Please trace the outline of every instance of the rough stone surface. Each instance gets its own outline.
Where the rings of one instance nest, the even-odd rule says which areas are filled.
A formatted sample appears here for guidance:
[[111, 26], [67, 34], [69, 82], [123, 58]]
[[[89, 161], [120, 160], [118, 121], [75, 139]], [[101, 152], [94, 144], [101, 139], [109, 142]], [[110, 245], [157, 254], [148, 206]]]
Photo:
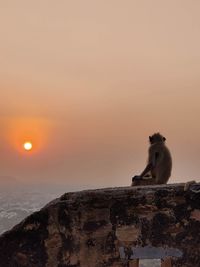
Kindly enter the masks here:
[[120, 258], [119, 248], [124, 247], [127, 252], [127, 261], [132, 257], [128, 253], [132, 248], [150, 248], [178, 249], [182, 255], [180, 258], [172, 257], [172, 266], [179, 267], [200, 267], [200, 188], [199, 184], [194, 185], [186, 191], [184, 191], [184, 184], [176, 184], [174, 185], [146, 186], [135, 187], [113, 188], [85, 191], [65, 194], [59, 198], [51, 202], [38, 212], [34, 213], [12, 229], [4, 234], [0, 238], [0, 267], [103, 267], [110, 266], [114, 267], [127, 266], [127, 262]]

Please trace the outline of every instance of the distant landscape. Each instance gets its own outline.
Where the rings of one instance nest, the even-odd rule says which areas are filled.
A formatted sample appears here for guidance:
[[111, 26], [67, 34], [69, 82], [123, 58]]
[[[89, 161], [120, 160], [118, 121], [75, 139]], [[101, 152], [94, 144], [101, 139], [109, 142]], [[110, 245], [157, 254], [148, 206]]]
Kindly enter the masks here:
[[22, 183], [14, 177], [6, 176], [0, 176], [0, 234], [10, 229], [32, 213], [40, 209], [49, 202], [54, 199], [62, 195], [63, 193], [71, 191], [75, 191], [75, 188], [66, 188], [63, 186], [56, 185], [36, 184], [31, 184], [33, 185]]
[[33, 191], [17, 190], [11, 194], [9, 191], [4, 191], [1, 187], [0, 194], [0, 234], [12, 228], [13, 226], [17, 224], [27, 216], [43, 207], [46, 204], [53, 199], [57, 197], [58, 196], [54, 193], [44, 193], [41, 191]]

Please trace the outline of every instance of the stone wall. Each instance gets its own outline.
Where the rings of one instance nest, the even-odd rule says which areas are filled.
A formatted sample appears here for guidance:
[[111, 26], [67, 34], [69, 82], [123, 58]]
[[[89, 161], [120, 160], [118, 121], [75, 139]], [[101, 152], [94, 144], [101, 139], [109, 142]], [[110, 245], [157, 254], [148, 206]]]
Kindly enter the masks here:
[[131, 266], [139, 258], [171, 258], [172, 266], [181, 267], [200, 267], [200, 184], [192, 185], [186, 192], [183, 184], [172, 185], [131, 187], [91, 190], [73, 193], [68, 193], [53, 201], [38, 212], [34, 213], [12, 229], [0, 237], [0, 267], [109, 267]]

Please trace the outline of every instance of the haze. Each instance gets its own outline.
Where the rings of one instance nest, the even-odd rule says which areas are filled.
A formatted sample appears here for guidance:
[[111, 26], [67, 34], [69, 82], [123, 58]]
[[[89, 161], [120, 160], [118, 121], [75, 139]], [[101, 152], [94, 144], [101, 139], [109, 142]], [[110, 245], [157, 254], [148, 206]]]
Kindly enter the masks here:
[[[200, 150], [200, 126], [199, 122], [200, 106], [200, 72], [200, 17], [200, 1], [172, 0], [167, 1], [153, 0], [127, 1], [109, 0], [94, 1], [90, 0], [70, 1], [66, 0], [52, 1], [29, 1], [25, 0], [13, 1], [0, 1], [0, 56], [1, 60], [0, 71], [0, 120], [1, 124], [0, 143], [0, 176], [11, 176], [23, 183], [59, 183], [66, 186], [66, 190], [72, 186], [76, 188], [85, 188], [130, 185], [131, 177], [141, 171], [146, 163], [148, 144], [148, 136], [153, 133], [159, 131], [165, 136], [173, 157], [173, 171], [171, 182], [181, 182], [195, 179], [199, 182]], [[33, 143], [33, 151], [29, 153], [22, 151], [22, 142], [31, 139]]]

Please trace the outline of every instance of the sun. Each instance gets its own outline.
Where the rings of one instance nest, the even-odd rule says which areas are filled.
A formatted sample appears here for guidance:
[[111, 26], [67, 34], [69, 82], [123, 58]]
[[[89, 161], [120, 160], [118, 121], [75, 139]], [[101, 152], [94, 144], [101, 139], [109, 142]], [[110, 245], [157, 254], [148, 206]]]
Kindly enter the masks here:
[[31, 150], [33, 145], [32, 144], [31, 142], [25, 142], [23, 145], [23, 146], [26, 151], [30, 151]]

